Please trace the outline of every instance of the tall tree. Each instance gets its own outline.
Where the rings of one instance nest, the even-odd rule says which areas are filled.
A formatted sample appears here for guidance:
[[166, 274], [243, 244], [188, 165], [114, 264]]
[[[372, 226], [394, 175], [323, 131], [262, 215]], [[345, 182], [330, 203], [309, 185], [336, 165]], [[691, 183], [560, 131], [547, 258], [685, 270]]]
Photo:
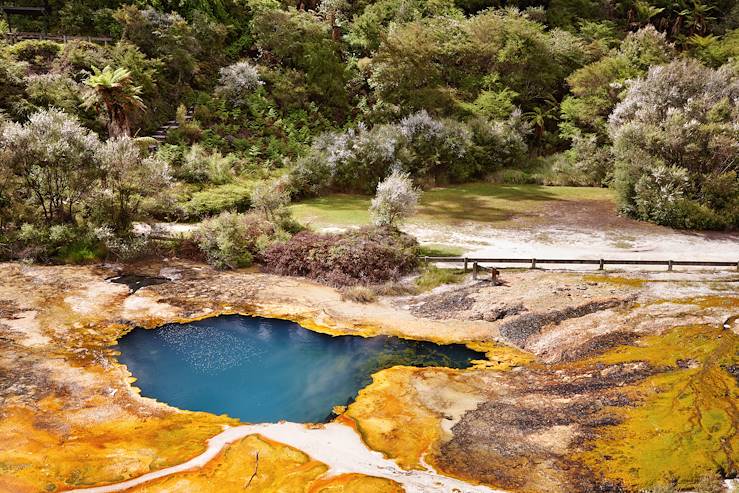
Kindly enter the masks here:
[[92, 89], [86, 96], [83, 103], [84, 107], [103, 107], [107, 113], [108, 123], [108, 132], [111, 137], [130, 136], [130, 115], [136, 111], [144, 110], [145, 106], [140, 96], [141, 87], [134, 84], [129, 70], [121, 67], [114, 69], [108, 65], [101, 70], [93, 66], [93, 73], [83, 82]]

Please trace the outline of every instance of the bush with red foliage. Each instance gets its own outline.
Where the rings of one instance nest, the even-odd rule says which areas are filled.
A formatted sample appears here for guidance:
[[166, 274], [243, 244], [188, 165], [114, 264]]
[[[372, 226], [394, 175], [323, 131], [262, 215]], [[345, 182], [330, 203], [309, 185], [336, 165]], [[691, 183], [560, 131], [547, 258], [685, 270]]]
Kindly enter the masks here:
[[398, 279], [401, 275], [411, 272], [418, 266], [418, 244], [415, 238], [389, 227], [381, 228], [369, 227], [338, 234], [318, 234], [306, 231], [296, 234], [288, 241], [272, 245], [262, 255], [268, 270], [277, 274], [308, 277], [335, 286], [378, 283]]

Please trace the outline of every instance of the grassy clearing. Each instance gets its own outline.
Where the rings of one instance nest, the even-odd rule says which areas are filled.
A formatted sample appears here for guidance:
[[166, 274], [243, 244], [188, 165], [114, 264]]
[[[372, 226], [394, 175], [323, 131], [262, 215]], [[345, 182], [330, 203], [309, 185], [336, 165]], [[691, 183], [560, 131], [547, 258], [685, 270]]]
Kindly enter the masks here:
[[425, 244], [420, 247], [419, 252], [420, 256], [439, 257], [456, 257], [463, 256], [465, 252], [465, 248], [442, 244]]
[[421, 267], [421, 275], [416, 280], [416, 284], [419, 289], [423, 291], [431, 290], [432, 289], [445, 284], [452, 284], [462, 282], [467, 275], [462, 269], [449, 269], [439, 268], [432, 265]]
[[[584, 187], [551, 187], [536, 185], [508, 185], [485, 183], [472, 183], [436, 188], [424, 192], [417, 213], [410, 221], [416, 223], [431, 222], [453, 224], [468, 221], [491, 223], [503, 223], [513, 218], [535, 214], [553, 202], [568, 201], [572, 202], [598, 200], [603, 201], [614, 201], [613, 192], [607, 189]], [[293, 214], [299, 221], [309, 223], [316, 227], [366, 225], [371, 221], [367, 210], [370, 204], [370, 197], [357, 195], [337, 194], [308, 200], [291, 206]]]

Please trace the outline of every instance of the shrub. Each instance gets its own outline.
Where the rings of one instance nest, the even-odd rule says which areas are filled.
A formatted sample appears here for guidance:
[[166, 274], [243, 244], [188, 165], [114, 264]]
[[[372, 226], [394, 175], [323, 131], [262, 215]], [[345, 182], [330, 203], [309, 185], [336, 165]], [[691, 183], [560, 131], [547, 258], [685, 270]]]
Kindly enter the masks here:
[[420, 194], [420, 190], [413, 186], [413, 182], [408, 174], [394, 170], [391, 174], [377, 186], [377, 192], [371, 203], [370, 211], [373, 223], [377, 226], [393, 226], [413, 214], [417, 205]]
[[178, 169], [176, 174], [178, 178], [191, 183], [208, 182], [220, 185], [233, 181], [233, 174], [232, 169], [237, 159], [232, 155], [223, 156], [218, 152], [209, 153], [198, 144], [194, 144], [190, 148], [183, 156], [181, 165]]
[[243, 184], [233, 183], [215, 187], [195, 193], [187, 202], [182, 205], [183, 211], [188, 217], [195, 218], [201, 218], [209, 215], [213, 215], [225, 211], [231, 211], [244, 212], [249, 208], [251, 203], [250, 196], [250, 189]]
[[341, 296], [342, 300], [348, 300], [360, 303], [369, 303], [377, 301], [377, 295], [372, 288], [361, 286], [351, 286], [341, 290]]
[[162, 160], [148, 155], [136, 140], [129, 137], [123, 137], [108, 140], [96, 150], [96, 159], [105, 178], [91, 195], [87, 216], [93, 223], [111, 225], [120, 235], [128, 232], [133, 221], [139, 219], [140, 207], [144, 198], [157, 196], [167, 189], [170, 183], [169, 165]]
[[82, 89], [78, 84], [66, 75], [49, 73], [51, 74], [33, 75], [28, 78], [26, 91], [31, 102], [36, 106], [49, 107], [56, 107], [72, 114], [77, 111], [82, 101], [80, 97]]
[[251, 64], [247, 61], [243, 61], [220, 69], [219, 87], [217, 89], [217, 93], [236, 106], [240, 106], [246, 103], [249, 97], [257, 91], [263, 83], [260, 79], [257, 67]]
[[111, 227], [104, 225], [94, 229], [93, 233], [96, 238], [105, 245], [108, 254], [117, 260], [127, 262], [143, 258], [152, 254], [154, 249], [154, 242], [150, 239], [148, 235], [136, 235], [128, 233], [120, 234], [115, 232]]
[[405, 283], [401, 281], [390, 281], [382, 284], [372, 285], [372, 291], [379, 296], [401, 296], [417, 294], [418, 290], [414, 285]]
[[9, 46], [9, 51], [17, 60], [27, 62], [38, 68], [42, 68], [46, 66], [59, 54], [62, 49], [62, 44], [46, 40], [24, 40]]
[[528, 174], [522, 170], [514, 169], [504, 169], [494, 174], [494, 181], [498, 183], [507, 184], [528, 184], [532, 183], [532, 179], [529, 174]]
[[689, 180], [687, 171], [682, 168], [659, 165], [643, 174], [637, 182], [634, 188], [634, 200], [637, 216], [661, 224], [669, 225], [672, 220], [673, 212], [673, 206], [679, 201], [684, 199]]
[[394, 124], [377, 125], [369, 129], [363, 124], [342, 133], [329, 133], [316, 138], [308, 154], [299, 160], [293, 174], [294, 184], [298, 191], [305, 193], [317, 193], [328, 190], [355, 191], [373, 193], [378, 183], [394, 169], [406, 172], [417, 182], [428, 183], [452, 181], [458, 182], [482, 176], [495, 168], [518, 163], [525, 154], [524, 136], [529, 128], [521, 121], [520, 112], [515, 112], [506, 122], [492, 122], [477, 120], [464, 124], [451, 120], [434, 118], [425, 111], [419, 111]]
[[92, 66], [102, 67], [111, 63], [110, 56], [107, 49], [99, 45], [92, 42], [80, 40], [69, 40], [63, 47], [55, 63], [55, 67], [62, 73], [69, 73], [73, 76], [77, 77], [84, 71], [89, 72]]
[[4, 165], [23, 181], [23, 195], [28, 203], [37, 207], [47, 224], [73, 221], [85, 198], [89, 195], [100, 172], [95, 154], [100, 144], [96, 135], [85, 128], [74, 118], [56, 109], [37, 111], [25, 124], [11, 123], [3, 126], [0, 136], [0, 151], [3, 155]]
[[47, 227], [24, 223], [15, 236], [18, 243], [15, 248], [20, 258], [47, 261], [54, 259], [60, 260], [66, 263], [83, 263], [97, 260], [103, 257], [104, 250], [100, 249], [98, 240], [86, 229], [69, 225], [60, 224]]
[[232, 269], [250, 266], [255, 259], [260, 257], [262, 251], [267, 248], [276, 238], [286, 236], [271, 223], [262, 219], [255, 214], [241, 214], [230, 212], [224, 212], [217, 216], [203, 221], [196, 231], [194, 237], [198, 246], [206, 256], [207, 262], [219, 269]]
[[418, 245], [415, 239], [394, 229], [386, 228], [365, 228], [344, 233], [323, 235], [310, 232], [300, 232], [286, 242], [276, 244], [265, 250], [264, 257], [268, 269], [277, 274], [309, 277], [331, 285], [346, 286], [361, 284], [372, 284], [397, 279], [403, 274], [410, 272], [417, 266]]
[[652, 67], [646, 78], [633, 81], [625, 97], [610, 116], [609, 131], [614, 144], [613, 149], [617, 164], [614, 179], [623, 211], [638, 218], [676, 227], [692, 227], [696, 224], [712, 224], [716, 227], [736, 222], [736, 203], [733, 199], [739, 186], [736, 173], [739, 160], [739, 108], [735, 103], [739, 96], [739, 78], [728, 65], [717, 70], [704, 67], [694, 60], [679, 60], [664, 66]]
[[263, 214], [266, 220], [277, 221], [289, 215], [286, 207], [290, 202], [290, 195], [284, 180], [276, 180], [269, 182], [261, 182], [255, 186], [252, 192], [252, 204], [255, 209]]

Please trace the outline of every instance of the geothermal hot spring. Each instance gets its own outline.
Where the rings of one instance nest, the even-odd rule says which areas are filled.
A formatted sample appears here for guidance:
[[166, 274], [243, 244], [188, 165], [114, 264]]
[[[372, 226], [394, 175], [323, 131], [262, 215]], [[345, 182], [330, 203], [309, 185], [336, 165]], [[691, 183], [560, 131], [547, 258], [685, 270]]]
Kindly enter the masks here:
[[121, 352], [119, 359], [137, 379], [136, 385], [143, 395], [183, 409], [229, 415], [247, 422], [275, 422], [281, 420], [297, 422], [322, 422], [330, 417], [333, 406], [349, 404], [360, 389], [371, 383], [371, 375], [379, 370], [397, 365], [422, 366], [468, 367], [471, 361], [485, 356], [462, 345], [443, 345], [384, 336], [366, 338], [355, 336], [331, 336], [304, 329], [294, 322], [256, 317], [228, 315], [186, 324], [168, 324], [153, 330], [137, 328], [120, 339], [115, 349]]

